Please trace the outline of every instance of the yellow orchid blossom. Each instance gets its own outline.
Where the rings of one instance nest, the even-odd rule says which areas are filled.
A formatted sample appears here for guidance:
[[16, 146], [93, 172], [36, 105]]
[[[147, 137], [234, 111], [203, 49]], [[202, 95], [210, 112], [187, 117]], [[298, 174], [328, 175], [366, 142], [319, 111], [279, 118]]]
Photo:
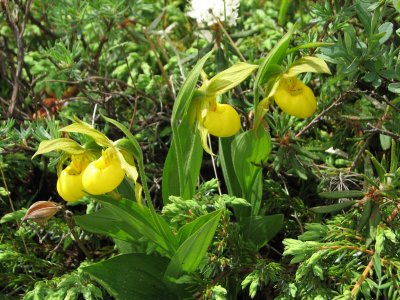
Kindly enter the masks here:
[[213, 154], [208, 145], [207, 140], [207, 135], [210, 134], [217, 137], [229, 137], [234, 135], [241, 129], [240, 117], [236, 110], [228, 104], [221, 104], [216, 102], [216, 97], [211, 97], [207, 98], [198, 99], [199, 103], [195, 106], [197, 118], [197, 127], [200, 133], [203, 147], [206, 152], [212, 155]]
[[275, 99], [275, 103], [287, 114], [301, 118], [306, 118], [315, 113], [317, 106], [316, 98], [312, 90], [296, 77], [302, 73], [331, 74], [329, 68], [324, 60], [318, 57], [304, 56], [295, 61], [286, 71], [279, 71], [280, 69], [276, 67], [268, 71], [272, 74], [264, 87], [266, 92], [266, 95], [264, 99], [258, 103], [255, 112], [255, 117], [254, 128], [258, 128], [263, 118], [268, 111], [268, 107], [273, 97]]
[[301, 81], [295, 77], [284, 77], [279, 80], [278, 85], [273, 95], [276, 103], [285, 113], [295, 116], [299, 118], [306, 118], [310, 116], [315, 112], [317, 107], [317, 103], [316, 98], [312, 90]]
[[102, 151], [102, 156], [98, 159], [90, 163], [84, 171], [82, 175], [82, 183], [84, 190], [91, 194], [96, 195], [104, 194], [112, 191], [120, 185], [125, 176], [125, 171], [122, 169], [120, 159], [119, 159], [115, 149], [111, 148]]
[[84, 196], [82, 181], [82, 174], [89, 162], [86, 156], [80, 155], [72, 156], [72, 160], [70, 164], [61, 172], [58, 178], [57, 185], [57, 190], [59, 194], [65, 201], [69, 202], [73, 202], [78, 200]]
[[235, 135], [240, 129], [240, 119], [239, 115], [233, 107], [227, 104], [221, 104], [217, 103], [213, 108], [209, 108], [205, 117], [203, 125], [208, 131], [212, 135], [219, 137], [229, 137]]

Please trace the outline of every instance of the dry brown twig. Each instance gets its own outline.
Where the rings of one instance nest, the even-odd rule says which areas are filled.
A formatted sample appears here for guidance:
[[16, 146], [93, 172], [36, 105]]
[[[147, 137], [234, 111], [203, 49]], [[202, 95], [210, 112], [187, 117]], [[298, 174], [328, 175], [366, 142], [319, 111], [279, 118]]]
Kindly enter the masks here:
[[15, 6], [13, 11], [12, 11], [8, 0], [2, 0], [1, 5], [5, 13], [7, 21], [10, 27], [13, 31], [18, 51], [17, 54], [17, 67], [15, 71], [13, 82], [13, 88], [9, 106], [7, 113], [8, 117], [12, 116], [17, 100], [20, 84], [20, 78], [22, 71], [25, 49], [24, 50], [23, 34], [24, 36], [26, 22], [28, 18], [29, 12], [32, 2], [32, 0], [27, 0], [22, 20], [19, 27], [18, 20], [18, 14], [19, 12], [16, 6]]

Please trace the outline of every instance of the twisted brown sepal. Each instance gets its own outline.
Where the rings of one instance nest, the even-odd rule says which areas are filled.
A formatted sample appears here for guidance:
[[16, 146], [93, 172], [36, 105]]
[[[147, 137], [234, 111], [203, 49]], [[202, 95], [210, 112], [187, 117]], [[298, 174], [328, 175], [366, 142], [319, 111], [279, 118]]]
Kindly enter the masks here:
[[31, 220], [36, 222], [40, 224], [42, 224], [52, 217], [60, 210], [61, 210], [62, 206], [55, 203], [51, 201], [40, 201], [33, 203], [29, 208], [25, 215], [22, 219], [22, 221]]

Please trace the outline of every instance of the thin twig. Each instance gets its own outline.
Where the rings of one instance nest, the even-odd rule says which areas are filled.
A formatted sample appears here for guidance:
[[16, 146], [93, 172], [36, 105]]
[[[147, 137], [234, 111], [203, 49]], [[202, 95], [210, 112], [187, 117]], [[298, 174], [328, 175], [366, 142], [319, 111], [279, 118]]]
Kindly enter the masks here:
[[368, 133], [379, 133], [393, 138], [397, 140], [400, 140], [400, 135], [384, 129], [378, 128], [369, 123], [366, 125], [372, 129], [366, 130], [363, 132]]
[[29, 13], [28, 16], [30, 20], [34, 25], [38, 26], [41, 30], [52, 38], [57, 38], [56, 34], [51, 31], [48, 27], [42, 24], [39, 20], [35, 19], [31, 13]]
[[354, 171], [354, 170], [357, 166], [364, 152], [368, 146], [375, 134], [372, 134], [368, 136], [368, 137], [365, 141], [361, 148], [357, 154], [351, 166], [349, 171]]
[[79, 248], [80, 248], [87, 258], [92, 258], [92, 255], [87, 249], [80, 239], [77, 233], [74, 228], [73, 212], [66, 210], [64, 215], [66, 223]]
[[366, 278], [367, 278], [369, 273], [373, 266], [373, 258], [371, 258], [368, 264], [364, 270], [360, 277], [354, 286], [351, 292], [352, 296], [354, 297], [357, 295], [358, 291], [361, 286], [361, 285]]
[[13, 84], [13, 88], [9, 106], [7, 113], [8, 118], [13, 114], [17, 99], [19, 88], [19, 84], [20, 78], [22, 71], [24, 56], [24, 48], [23, 37], [25, 29], [26, 20], [28, 16], [29, 10], [33, 0], [28, 0], [26, 4], [25, 11], [21, 24], [21, 28], [19, 28], [13, 15], [10, 9], [8, 0], [3, 0], [1, 3], [6, 15], [8, 23], [13, 31], [18, 51], [17, 54], [17, 67], [15, 71]]
[[157, 100], [153, 97], [148, 95], [134, 86], [129, 84], [122, 80], [113, 78], [109, 78], [100, 76], [92, 76], [85, 78], [78, 81], [68, 80], [45, 80], [41, 82], [56, 82], [72, 84], [79, 84], [84, 82], [99, 81], [108, 81], [115, 82], [122, 85], [133, 89], [144, 98], [145, 98], [151, 101], [157, 105], [158, 105]]
[[100, 40], [99, 44], [93, 59], [93, 66], [97, 68], [95, 69], [98, 69], [99, 57], [100, 59], [101, 53], [105, 44], [108, 40], [107, 34], [110, 32], [113, 26], [113, 22], [111, 20], [110, 22], [106, 22], [106, 30], [101, 39]]
[[295, 137], [297, 138], [299, 137], [311, 127], [315, 124], [320, 121], [322, 117], [326, 115], [330, 110], [338, 106], [342, 103], [342, 99], [343, 95], [342, 93], [329, 107], [325, 109], [318, 115], [307, 125], [298, 133], [297, 133]]
[[137, 95], [134, 99], [134, 108], [133, 110], [131, 119], [129, 125], [129, 131], [131, 131], [133, 124], [133, 122], [137, 112], [138, 97]]
[[400, 210], [400, 202], [398, 202], [397, 205], [390, 215], [387, 219], [386, 223], [387, 221], [387, 223], [391, 223], [393, 220], [398, 214]]
[[375, 251], [373, 250], [361, 248], [357, 246], [343, 245], [334, 245], [330, 246], [322, 246], [318, 248], [321, 250], [325, 250], [330, 249], [334, 250], [335, 249], [347, 249], [362, 252], [371, 255], [371, 256], [375, 254]]
[[46, 255], [46, 259], [50, 259], [51, 255], [58, 250], [61, 245], [66, 238], [71, 235], [71, 232], [70, 232], [66, 234], [62, 236], [62, 237], [58, 243], [55, 247], [55, 248], [50, 251], [49, 252], [47, 256]]
[[219, 19], [220, 18], [216, 18], [217, 21], [219, 26], [223, 32], [225, 36], [226, 36], [230, 43], [237, 53], [242, 61], [247, 63], [247, 61], [242, 54], [237, 46], [228, 33]]
[[386, 99], [384, 95], [383, 97], [379, 98], [382, 100], [388, 105], [392, 108], [398, 112], [400, 112], [400, 108], [396, 106]]

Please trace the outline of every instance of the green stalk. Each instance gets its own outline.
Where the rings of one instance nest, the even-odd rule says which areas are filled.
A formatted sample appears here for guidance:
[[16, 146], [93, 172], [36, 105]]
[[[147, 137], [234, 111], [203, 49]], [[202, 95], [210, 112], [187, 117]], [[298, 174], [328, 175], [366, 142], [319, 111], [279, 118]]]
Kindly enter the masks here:
[[[143, 159], [143, 153], [136, 139], [126, 127], [117, 121], [107, 117], [103, 116], [104, 119], [118, 127], [126, 136], [131, 143], [135, 150], [135, 158], [138, 163], [139, 174], [142, 181], [143, 189], [147, 205], [150, 210], [151, 215], [154, 223], [157, 227], [158, 230], [162, 235], [166, 241], [169, 241], [169, 238], [160, 222], [159, 222], [157, 213], [152, 202], [147, 183], [144, 166]], [[168, 243], [169, 247], [169, 251], [172, 257], [174, 254], [176, 249]]]
[[177, 160], [177, 166], [178, 172], [179, 184], [180, 196], [184, 197], [183, 196], [184, 192], [184, 172], [182, 154], [181, 149], [181, 143], [178, 131], [178, 127], [176, 123], [174, 116], [171, 121], [171, 125], [173, 134], [173, 142], [175, 143], [174, 147]]

